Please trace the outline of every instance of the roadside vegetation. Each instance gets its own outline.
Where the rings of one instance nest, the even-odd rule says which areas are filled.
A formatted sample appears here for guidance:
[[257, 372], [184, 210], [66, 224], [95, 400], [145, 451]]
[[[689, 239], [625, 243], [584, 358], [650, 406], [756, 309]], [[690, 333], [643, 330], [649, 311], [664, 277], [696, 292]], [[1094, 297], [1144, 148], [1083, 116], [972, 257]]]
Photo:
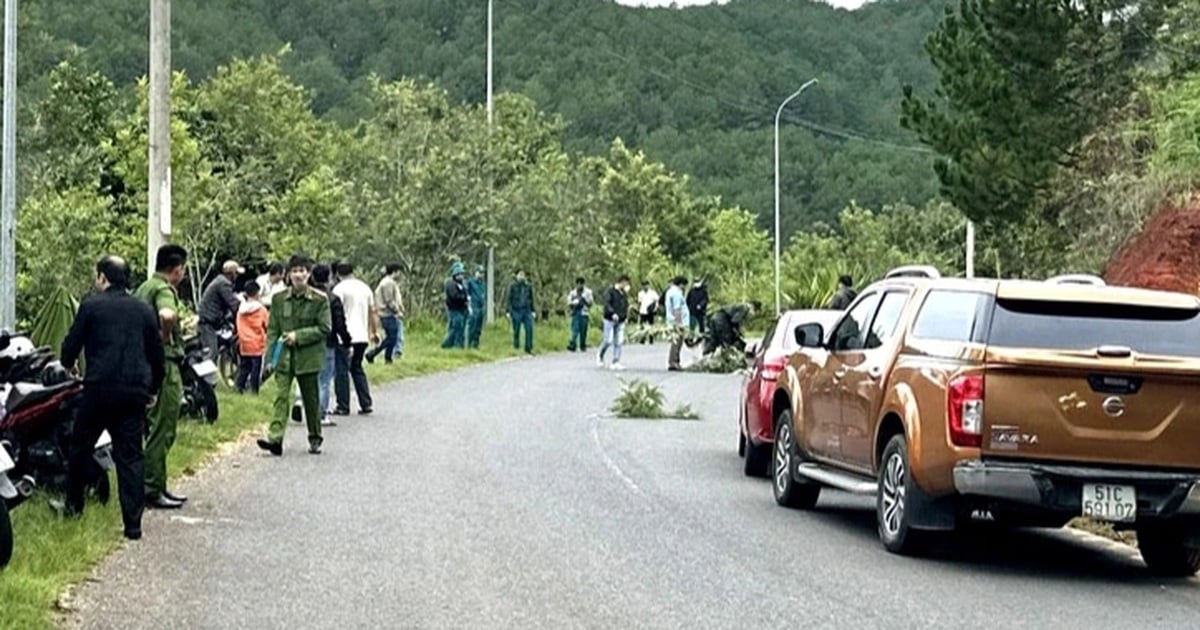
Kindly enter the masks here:
[[625, 383], [623, 388], [612, 404], [610, 409], [617, 418], [658, 420], [665, 419], [696, 420], [701, 419], [690, 406], [685, 404], [670, 410], [665, 409], [665, 396], [660, 388], [646, 381], [639, 379], [634, 379]]

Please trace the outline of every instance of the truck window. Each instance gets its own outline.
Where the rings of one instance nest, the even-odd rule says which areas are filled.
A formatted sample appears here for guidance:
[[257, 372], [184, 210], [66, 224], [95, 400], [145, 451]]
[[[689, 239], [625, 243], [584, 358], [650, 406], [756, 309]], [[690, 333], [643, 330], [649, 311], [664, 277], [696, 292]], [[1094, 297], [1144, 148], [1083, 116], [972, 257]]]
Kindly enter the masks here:
[[905, 305], [908, 301], [909, 293], [902, 291], [893, 291], [885, 294], [872, 323], [863, 349], [872, 349], [879, 348], [891, 338], [897, 327]]
[[1008, 347], [1062, 350], [1090, 350], [1106, 345], [1125, 346], [1140, 354], [1200, 357], [1200, 310], [1149, 306], [1021, 300], [998, 300], [991, 324], [989, 344]]
[[863, 297], [852, 307], [845, 318], [838, 324], [833, 337], [833, 352], [861, 350], [866, 342], [866, 334], [870, 320], [880, 301], [880, 296], [877, 292]]
[[982, 315], [986, 310], [990, 296], [985, 293], [970, 291], [932, 290], [927, 296], [913, 324], [912, 337], [931, 340], [966, 342], [983, 340], [984, 321]]

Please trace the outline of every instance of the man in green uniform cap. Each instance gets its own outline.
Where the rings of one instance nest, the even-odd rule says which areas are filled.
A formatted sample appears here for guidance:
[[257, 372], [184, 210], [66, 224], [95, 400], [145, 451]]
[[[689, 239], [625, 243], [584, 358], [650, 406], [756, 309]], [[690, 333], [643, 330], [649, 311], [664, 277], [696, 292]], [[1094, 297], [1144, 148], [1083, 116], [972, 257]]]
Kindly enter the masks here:
[[291, 283], [290, 289], [273, 296], [267, 336], [267, 350], [272, 354], [277, 343], [282, 340], [282, 349], [274, 366], [276, 393], [273, 415], [266, 439], [257, 440], [258, 447], [277, 456], [282, 455], [284, 433], [292, 405], [292, 380], [298, 383], [304, 407], [304, 415], [308, 425], [309, 453], [320, 454], [322, 445], [321, 424], [322, 416], [319, 399], [318, 377], [326, 358], [325, 343], [332, 328], [330, 303], [326, 294], [309, 286], [308, 282], [312, 264], [306, 256], [294, 255], [289, 261], [287, 270]]
[[171, 492], [167, 485], [167, 456], [175, 440], [183, 392], [180, 369], [184, 358], [184, 344], [179, 320], [180, 304], [176, 289], [183, 280], [186, 272], [187, 252], [182, 246], [169, 244], [160, 247], [156, 254], [155, 274], [138, 288], [134, 295], [150, 305], [159, 318], [165, 356], [164, 377], [154, 405], [148, 415], [148, 434], [145, 445], [145, 487], [147, 507], [163, 509], [178, 509], [188, 498]]

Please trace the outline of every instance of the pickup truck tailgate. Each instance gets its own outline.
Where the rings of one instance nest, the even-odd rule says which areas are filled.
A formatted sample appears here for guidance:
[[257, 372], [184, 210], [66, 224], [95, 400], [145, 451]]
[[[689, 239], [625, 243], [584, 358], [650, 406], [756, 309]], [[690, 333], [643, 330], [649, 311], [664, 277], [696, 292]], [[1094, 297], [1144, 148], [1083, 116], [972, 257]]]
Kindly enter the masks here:
[[991, 322], [984, 374], [984, 402], [981, 449], [983, 457], [1030, 459], [1061, 462], [1086, 462], [1143, 467], [1200, 469], [1200, 308], [1188, 303], [1161, 305], [1091, 303], [1047, 300], [1011, 300], [999, 295]]
[[1200, 468], [1200, 377], [1148, 373], [1133, 369], [1113, 370], [1051, 362], [1043, 359], [1035, 363], [1031, 357], [1020, 363], [989, 363], [985, 376], [985, 407], [982, 437], [983, 456], [1030, 458], [1172, 468]]

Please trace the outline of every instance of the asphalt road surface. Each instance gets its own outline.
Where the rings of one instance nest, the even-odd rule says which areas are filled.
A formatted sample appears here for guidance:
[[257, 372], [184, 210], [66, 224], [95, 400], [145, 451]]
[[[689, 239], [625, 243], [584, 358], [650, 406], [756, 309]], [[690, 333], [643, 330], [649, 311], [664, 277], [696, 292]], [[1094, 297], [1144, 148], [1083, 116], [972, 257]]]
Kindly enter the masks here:
[[[143, 540], [119, 551], [72, 597], [76, 612], [63, 623], [84, 628], [912, 628], [1200, 628], [1200, 581], [1153, 579], [1129, 550], [1064, 531], [1026, 531], [965, 537], [925, 560], [888, 555], [877, 541], [869, 501], [828, 490], [814, 513], [776, 508], [767, 481], [744, 478], [735, 449], [738, 376], [666, 373], [664, 345], [629, 348], [625, 374], [598, 370], [591, 356], [567, 355], [512, 361], [392, 385], [377, 393], [376, 416], [348, 418], [327, 432], [325, 455], [308, 456], [299, 425], [290, 425], [283, 459], [269, 458], [248, 443], [181, 488], [194, 498], [182, 512], [149, 514]], [[702, 421], [640, 421], [611, 419], [605, 410], [621, 386], [618, 378], [641, 377], [662, 385], [669, 406], [688, 402], [702, 415]]]

